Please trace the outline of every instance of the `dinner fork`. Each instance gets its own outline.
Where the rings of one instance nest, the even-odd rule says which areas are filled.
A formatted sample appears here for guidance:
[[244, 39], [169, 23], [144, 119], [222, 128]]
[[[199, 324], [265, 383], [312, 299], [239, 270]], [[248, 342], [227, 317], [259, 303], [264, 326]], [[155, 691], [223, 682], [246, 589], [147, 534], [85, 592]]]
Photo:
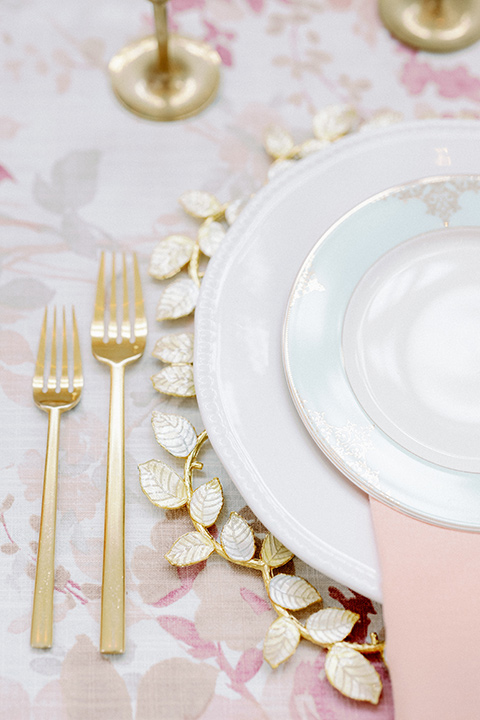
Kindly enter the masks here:
[[93, 320], [91, 326], [92, 352], [97, 359], [110, 367], [110, 398], [106, 490], [101, 616], [100, 649], [101, 653], [123, 653], [125, 648], [125, 502], [124, 413], [124, 377], [125, 367], [142, 357], [146, 342], [147, 328], [140, 277], [136, 255], [133, 255], [133, 285], [134, 303], [132, 308], [129, 301], [126, 256], [122, 260], [122, 274], [123, 296], [120, 328], [117, 319], [117, 304], [115, 255], [112, 256], [109, 308], [106, 303], [105, 256], [102, 252], [99, 269]]
[[51, 343], [50, 369], [45, 386], [45, 373], [47, 354], [47, 308], [45, 312], [33, 380], [33, 397], [37, 406], [48, 413], [49, 417], [40, 528], [37, 557], [31, 632], [31, 646], [37, 648], [49, 648], [52, 644], [53, 616], [53, 600], [55, 577], [55, 536], [57, 492], [58, 456], [60, 415], [71, 409], [79, 402], [83, 385], [83, 381], [78, 333], [74, 309], [72, 306], [72, 344], [73, 366], [69, 368], [65, 308], [63, 308], [63, 325], [61, 345], [61, 367], [59, 381], [57, 377], [57, 333], [56, 310], [54, 308]]

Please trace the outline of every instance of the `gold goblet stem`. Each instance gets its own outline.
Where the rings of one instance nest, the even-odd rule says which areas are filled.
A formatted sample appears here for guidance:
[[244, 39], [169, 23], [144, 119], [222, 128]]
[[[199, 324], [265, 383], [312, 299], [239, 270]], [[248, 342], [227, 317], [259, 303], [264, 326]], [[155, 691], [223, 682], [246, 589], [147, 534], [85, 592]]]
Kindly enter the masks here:
[[444, 23], [446, 10], [444, 0], [420, 0], [421, 9], [419, 15], [425, 25], [434, 24], [441, 25], [443, 21]]
[[167, 76], [170, 71], [168, 43], [169, 36], [168, 29], [168, 23], [166, 1], [152, 0], [154, 8], [155, 32], [158, 43], [158, 68], [160, 73]]
[[480, 3], [476, 0], [379, 0], [379, 8], [381, 19], [393, 35], [408, 45], [424, 50], [435, 52], [449, 52], [458, 50], [480, 40]]
[[144, 118], [161, 121], [174, 121], [191, 117], [206, 108], [215, 98], [219, 84], [221, 59], [217, 52], [206, 43], [174, 34], [169, 34], [166, 4], [167, 0], [150, 0], [153, 5], [155, 25], [155, 34], [131, 43], [118, 52], [110, 61], [109, 68], [113, 89], [118, 98], [127, 109]]
[[423, 0], [423, 4], [426, 9], [429, 5], [429, 10], [432, 15], [438, 17], [442, 15], [442, 10], [443, 0]]

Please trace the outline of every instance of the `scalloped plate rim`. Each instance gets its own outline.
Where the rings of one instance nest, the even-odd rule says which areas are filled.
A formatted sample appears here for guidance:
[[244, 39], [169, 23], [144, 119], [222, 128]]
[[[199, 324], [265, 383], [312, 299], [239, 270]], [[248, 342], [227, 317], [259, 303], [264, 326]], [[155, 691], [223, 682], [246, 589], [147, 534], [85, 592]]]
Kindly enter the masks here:
[[[228, 232], [218, 251], [208, 265], [195, 315], [195, 380], [200, 411], [214, 449], [247, 503], [265, 525], [285, 546], [310, 565], [331, 578], [375, 600], [381, 600], [381, 577], [367, 497], [327, 462], [308, 434], [295, 410], [286, 386], [281, 359], [281, 336], [288, 297], [298, 267], [318, 238], [336, 219], [361, 201], [393, 185], [446, 171], [437, 169], [436, 160], [451, 161], [448, 173], [478, 173], [480, 125], [476, 120], [442, 120], [409, 121], [395, 126], [347, 136], [320, 153], [306, 158], [276, 177], [252, 198]], [[302, 237], [303, 246], [297, 249], [294, 271], [289, 279], [281, 278], [273, 288], [278, 291], [270, 324], [274, 337], [269, 339], [268, 349], [275, 353], [272, 384], [273, 391], [282, 397], [282, 414], [285, 433], [292, 434], [296, 453], [302, 458], [309, 475], [304, 481], [313, 485], [313, 474], [320, 475], [323, 507], [319, 505], [318, 517], [305, 519], [300, 509], [286, 500], [262, 465], [275, 460], [271, 448], [260, 457], [256, 448], [251, 448], [252, 439], [237, 417], [239, 408], [229, 407], [232, 397], [227, 394], [223, 380], [221, 362], [225, 359], [230, 338], [222, 337], [229, 314], [219, 315], [226, 292], [226, 286], [238, 271], [239, 258], [251, 251], [260, 225], [281, 199], [299, 197], [299, 189], [315, 183], [326, 191], [332, 187], [327, 177], [343, 171], [343, 177], [366, 162], [371, 164], [372, 156], [380, 161], [361, 188], [351, 192], [351, 185], [341, 211], [336, 202], [325, 204], [327, 218], [316, 219], [317, 231], [308, 237]], [[331, 519], [346, 497], [347, 513]], [[229, 368], [229, 382], [247, 381]], [[241, 385], [233, 394], [234, 403], [243, 389]], [[413, 146], [419, 152], [405, 154], [404, 149]], [[252, 369], [244, 366], [243, 370], [250, 380]], [[258, 403], [258, 398], [249, 396], [244, 401]], [[285, 483], [288, 466], [281, 470]], [[260, 406], [261, 412], [268, 412], [272, 403], [267, 407]], [[447, 146], [454, 155], [444, 154]], [[325, 502], [324, 488], [329, 494]]]

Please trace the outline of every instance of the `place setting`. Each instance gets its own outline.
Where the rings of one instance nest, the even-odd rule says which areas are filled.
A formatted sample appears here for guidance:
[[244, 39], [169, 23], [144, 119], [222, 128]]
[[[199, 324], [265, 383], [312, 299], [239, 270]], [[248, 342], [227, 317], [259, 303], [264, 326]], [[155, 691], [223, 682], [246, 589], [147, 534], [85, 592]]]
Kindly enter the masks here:
[[68, 8], [50, 0], [35, 22], [24, 2], [5, 9], [0, 168], [0, 376], [5, 482], [0, 511], [4, 663], [0, 669], [0, 697], [8, 716], [158, 718], [317, 720], [366, 716], [387, 720], [476, 720], [480, 699], [475, 621], [480, 609], [477, 567], [480, 560], [480, 459], [478, 445], [480, 394], [480, 160], [477, 63], [480, 16], [476, 3], [425, 0], [286, 6], [255, 0], [127, 3]]
[[[345, 140], [320, 163], [311, 159], [272, 180], [246, 210], [208, 268], [196, 314], [196, 389], [203, 417], [213, 445], [256, 513], [288, 547], [323, 572], [332, 574], [332, 558], [342, 557], [334, 571], [349, 586], [383, 600], [387, 623], [386, 657], [392, 674], [396, 716], [408, 718], [416, 706], [448, 717], [459, 698], [451, 686], [451, 660], [436, 661], [438, 624], [432, 628], [432, 591], [445, 592], [444, 584], [463, 574], [460, 547], [468, 564], [478, 553], [478, 462], [476, 454], [475, 336], [472, 325], [478, 309], [478, 176], [473, 172], [478, 162], [464, 151], [478, 131], [474, 123], [446, 122], [395, 125], [387, 130]], [[451, 654], [473, 684], [474, 640], [467, 642], [461, 620], [447, 602], [441, 612], [455, 625], [462, 642]], [[425, 664], [410, 656], [406, 627], [411, 613], [416, 615], [417, 642], [425, 648]], [[430, 577], [423, 589], [414, 583], [415, 564]], [[239, 278], [253, 277], [239, 304]], [[347, 173], [352, 180], [338, 199], [337, 184]], [[416, 674], [422, 677], [422, 687], [406, 691]], [[415, 534], [415, 555], [401, 553], [402, 544], [412, 550], [411, 533]], [[246, 398], [257, 398], [248, 415]], [[354, 483], [346, 487], [336, 470]], [[260, 426], [269, 427], [256, 442]], [[395, 626], [390, 646], [389, 621]], [[467, 531], [449, 535], [445, 528]]]
[[[296, 461], [305, 463], [303, 484], [313, 493], [318, 482], [320, 456], [309, 440], [292, 410], [281, 358], [283, 329], [287, 307], [291, 316], [296, 305], [308, 307], [314, 316], [325, 297], [326, 281], [313, 270], [307, 256], [323, 233], [347, 213], [346, 220], [354, 227], [360, 210], [355, 211], [355, 206], [365, 201], [365, 214], [371, 207], [374, 222], [379, 237], [383, 237], [384, 221], [386, 229], [384, 241], [389, 242], [392, 232], [406, 233], [405, 241], [414, 236], [420, 219], [426, 229], [443, 228], [443, 219], [432, 213], [420, 194], [435, 194], [437, 186], [444, 189], [446, 208], [442, 208], [442, 196], [437, 199], [440, 215], [443, 209], [449, 223], [458, 198], [469, 198], [469, 210], [463, 211], [468, 224], [475, 219], [476, 178], [468, 175], [476, 166], [476, 159], [466, 153], [476, 137], [476, 124], [465, 121], [424, 122], [408, 124], [402, 123], [373, 133], [367, 132], [345, 138], [322, 157], [321, 163], [309, 158], [283, 176], [276, 178], [255, 198], [230, 232], [231, 254], [225, 244], [210, 264], [197, 310], [196, 383], [200, 406], [205, 402], [204, 418], [214, 417], [208, 431], [217, 441], [224, 464], [248, 464], [265, 462], [260, 456], [273, 460], [275, 448], [298, 442]], [[347, 582], [380, 599], [377, 559], [374, 552], [365, 497], [341, 481], [329, 484], [345, 488], [346, 496], [332, 497], [332, 507], [324, 510], [326, 524], [336, 502], [341, 502], [343, 513], [353, 510], [345, 525], [357, 525], [348, 552], [353, 563]], [[302, 519], [302, 530], [319, 539], [310, 549], [295, 533], [292, 519], [295, 496], [291, 498], [289, 477], [293, 472], [293, 464], [284, 471], [277, 467], [275, 486], [277, 502], [282, 498], [283, 509], [277, 511], [290, 545], [308, 552], [308, 561], [327, 571], [321, 560], [322, 541], [318, 536], [318, 507], [310, 516], [305, 494], [297, 512]], [[358, 422], [358, 439], [346, 437], [343, 446], [334, 433], [354, 420], [345, 416], [336, 422], [318, 419], [318, 426], [310, 431], [318, 443], [324, 434], [337, 449], [337, 464], [345, 472], [349, 461], [374, 485], [379, 470], [362, 459], [362, 426], [368, 437], [372, 420]], [[292, 340], [301, 370], [317, 375], [318, 347], [305, 359], [304, 335], [313, 343], [312, 320], [294, 328], [306, 334]], [[237, 274], [254, 276], [254, 270], [267, 253], [269, 260], [258, 274], [260, 283], [243, 292], [240, 309], [250, 333], [244, 338], [233, 320], [233, 312], [239, 313]], [[358, 263], [360, 259], [353, 254], [354, 246], [362, 257], [365, 249], [356, 239], [350, 246], [333, 250], [332, 263], [336, 263], [338, 283], [343, 282], [346, 262]], [[267, 431], [281, 402], [283, 411], [270, 435], [271, 444], [256, 448], [251, 442], [255, 434], [254, 413]], [[255, 478], [244, 480], [252, 502], [259, 504], [267, 498], [271, 489], [257, 471]], [[430, 189], [422, 177], [435, 176], [446, 168], [459, 170], [458, 180], [438, 180]], [[305, 418], [307, 413], [316, 411], [304, 394], [299, 402], [296, 384], [292, 389], [295, 401], [302, 404], [301, 413], [312, 429], [314, 422]], [[343, 317], [328, 315], [332, 330], [341, 334]], [[338, 403], [338, 383], [325, 375], [325, 381]], [[247, 415], [246, 389], [259, 399]], [[235, 387], [235, 395], [223, 401], [225, 381]], [[285, 339], [287, 378], [292, 386], [288, 343]], [[398, 218], [389, 218], [389, 203], [398, 206]], [[331, 364], [333, 347], [329, 336], [325, 351]], [[412, 221], [407, 212], [411, 202], [419, 213]], [[204, 373], [215, 393], [204, 393]], [[386, 221], [376, 219], [374, 214], [385, 209]], [[263, 371], [259, 359], [262, 355], [270, 361]], [[328, 192], [329, 185], [342, 188], [342, 193]], [[320, 314], [316, 330], [319, 335], [323, 330]], [[331, 528], [333, 543], [342, 543]], [[210, 316], [220, 317], [218, 323], [208, 322]], [[261, 297], [263, 312], [259, 316], [257, 309]], [[250, 339], [256, 337], [264, 343], [258, 346]], [[342, 371], [345, 388], [353, 394]], [[324, 472], [335, 473], [329, 462]], [[242, 450], [249, 439], [248, 455]], [[216, 272], [221, 273], [223, 281], [221, 287]], [[345, 176], [351, 177], [347, 187], [343, 181]], [[346, 546], [339, 545], [344, 559]], [[289, 323], [287, 319], [285, 333], [289, 337]], [[410, 148], [402, 157], [403, 146]], [[471, 190], [461, 190], [470, 183]], [[362, 275], [351, 286], [352, 291]], [[368, 267], [368, 257], [362, 261]], [[337, 362], [343, 366], [343, 356]]]

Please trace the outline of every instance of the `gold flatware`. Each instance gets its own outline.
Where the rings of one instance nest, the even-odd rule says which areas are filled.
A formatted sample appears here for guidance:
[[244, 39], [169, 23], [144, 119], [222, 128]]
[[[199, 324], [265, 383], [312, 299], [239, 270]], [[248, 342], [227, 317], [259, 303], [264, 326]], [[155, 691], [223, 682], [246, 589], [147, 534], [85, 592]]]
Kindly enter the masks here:
[[61, 344], [61, 367], [57, 374], [57, 360], [58, 356], [56, 310], [54, 308], [51, 342], [50, 369], [46, 379], [45, 372], [47, 361], [47, 308], [45, 312], [33, 380], [33, 395], [36, 405], [49, 414], [40, 529], [37, 558], [31, 633], [31, 646], [37, 648], [50, 648], [52, 644], [53, 618], [53, 599], [55, 576], [55, 538], [60, 415], [71, 409], [79, 402], [83, 385], [83, 381], [79, 341], [74, 309], [72, 307], [72, 346], [73, 367], [68, 358], [68, 348], [65, 309], [63, 309], [63, 324]]
[[100, 648], [101, 653], [123, 653], [125, 648], [125, 552], [124, 545], [125, 523], [124, 397], [124, 375], [126, 366], [140, 358], [144, 351], [147, 333], [147, 323], [144, 311], [143, 298], [137, 259], [133, 254], [133, 288], [134, 302], [132, 307], [129, 300], [126, 258], [123, 254], [122, 269], [123, 300], [121, 306], [121, 324], [117, 320], [117, 304], [115, 255], [112, 256], [112, 263], [109, 305], [106, 301], [105, 256], [102, 252], [99, 269], [94, 315], [91, 327], [92, 352], [96, 359], [110, 366], [110, 399], [105, 512], [104, 553], [102, 588]]

